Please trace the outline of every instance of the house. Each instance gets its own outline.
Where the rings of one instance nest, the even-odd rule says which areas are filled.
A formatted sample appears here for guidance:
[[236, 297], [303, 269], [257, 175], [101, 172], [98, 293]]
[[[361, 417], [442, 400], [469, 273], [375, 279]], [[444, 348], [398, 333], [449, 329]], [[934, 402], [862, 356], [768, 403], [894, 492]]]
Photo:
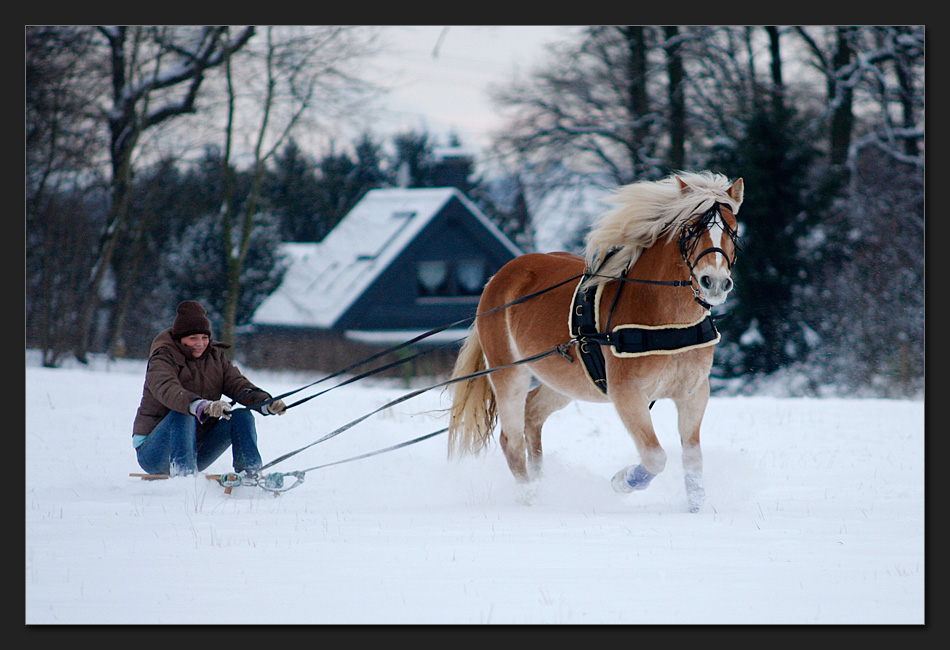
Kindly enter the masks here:
[[[290, 263], [281, 284], [258, 308], [251, 319], [255, 350], [280, 343], [294, 351], [281, 365], [303, 366], [290, 362], [295, 355], [328, 356], [327, 343], [357, 342], [385, 347], [411, 339], [421, 333], [474, 316], [484, 283], [504, 264], [522, 253], [458, 188], [415, 188], [372, 189], [320, 243], [289, 243], [281, 246]], [[426, 340], [433, 343], [464, 336], [470, 322]], [[320, 350], [305, 351], [306, 342], [319, 341]], [[342, 358], [318, 365], [333, 367], [345, 362]], [[274, 366], [273, 355], [263, 362]]]

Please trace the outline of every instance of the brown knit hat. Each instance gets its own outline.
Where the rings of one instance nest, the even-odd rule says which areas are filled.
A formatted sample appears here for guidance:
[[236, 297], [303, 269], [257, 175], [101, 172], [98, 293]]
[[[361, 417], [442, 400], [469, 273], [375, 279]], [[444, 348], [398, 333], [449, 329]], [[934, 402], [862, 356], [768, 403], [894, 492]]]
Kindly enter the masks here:
[[211, 336], [211, 325], [210, 321], [206, 316], [206, 310], [196, 301], [187, 300], [180, 303], [177, 308], [177, 314], [171, 332], [172, 338], [179, 339], [194, 334], [202, 333]]

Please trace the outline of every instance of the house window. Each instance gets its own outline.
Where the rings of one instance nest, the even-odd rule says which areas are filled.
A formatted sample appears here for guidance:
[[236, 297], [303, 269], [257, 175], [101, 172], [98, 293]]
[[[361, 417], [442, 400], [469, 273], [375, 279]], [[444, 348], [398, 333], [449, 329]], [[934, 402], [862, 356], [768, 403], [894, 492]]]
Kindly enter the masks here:
[[419, 288], [419, 292], [421, 296], [427, 296], [450, 295], [448, 267], [448, 263], [444, 261], [423, 261], [418, 264], [417, 271], [417, 276]]
[[456, 277], [458, 284], [458, 293], [461, 295], [479, 295], [483, 288], [485, 276], [485, 263], [481, 260], [460, 260], [456, 266]]
[[485, 281], [486, 265], [483, 259], [469, 259], [454, 261], [441, 260], [435, 261], [422, 261], [417, 264], [417, 280], [419, 296], [423, 298], [434, 297], [459, 297], [480, 296]]

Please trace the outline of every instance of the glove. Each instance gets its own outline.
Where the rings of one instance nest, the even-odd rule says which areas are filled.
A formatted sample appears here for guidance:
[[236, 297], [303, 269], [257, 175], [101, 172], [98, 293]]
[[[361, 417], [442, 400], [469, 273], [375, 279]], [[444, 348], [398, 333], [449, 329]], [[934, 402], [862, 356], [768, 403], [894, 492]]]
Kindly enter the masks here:
[[268, 404], [263, 407], [266, 414], [283, 415], [286, 410], [286, 405], [282, 399], [277, 399], [272, 402]]
[[201, 409], [202, 413], [206, 416], [226, 419], [230, 419], [231, 415], [231, 407], [225, 400], [218, 400], [205, 403]]

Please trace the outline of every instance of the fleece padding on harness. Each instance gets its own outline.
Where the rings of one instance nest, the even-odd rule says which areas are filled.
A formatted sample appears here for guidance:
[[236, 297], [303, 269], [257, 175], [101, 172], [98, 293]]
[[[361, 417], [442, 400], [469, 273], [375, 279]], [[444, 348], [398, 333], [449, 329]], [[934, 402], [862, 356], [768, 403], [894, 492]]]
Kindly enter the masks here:
[[619, 325], [613, 329], [607, 342], [611, 347], [611, 352], [618, 357], [634, 357], [650, 355], [672, 354], [714, 345], [720, 341], [720, 334], [716, 329], [711, 316], [707, 313], [704, 317], [694, 323], [682, 325], [670, 325], [657, 327], [641, 325]]
[[602, 346], [610, 346], [612, 355], [623, 358], [653, 355], [668, 355], [714, 345], [719, 342], [720, 336], [709, 313], [694, 323], [653, 326], [634, 324], [624, 324], [616, 326], [609, 332], [602, 332], [600, 320], [600, 299], [604, 284], [592, 288], [580, 289], [588, 277], [584, 276], [575, 290], [569, 322], [571, 338], [578, 343], [578, 352], [587, 376], [600, 391], [607, 395], [606, 366]]

